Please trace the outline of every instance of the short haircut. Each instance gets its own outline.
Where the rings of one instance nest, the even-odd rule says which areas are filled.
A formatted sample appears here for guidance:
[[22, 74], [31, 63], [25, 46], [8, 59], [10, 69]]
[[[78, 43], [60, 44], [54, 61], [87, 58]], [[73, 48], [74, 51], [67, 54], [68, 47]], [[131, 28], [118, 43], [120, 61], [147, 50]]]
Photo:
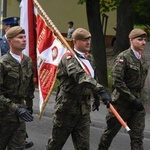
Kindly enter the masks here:
[[70, 21], [67, 23], [73, 26], [74, 25], [73, 21]]

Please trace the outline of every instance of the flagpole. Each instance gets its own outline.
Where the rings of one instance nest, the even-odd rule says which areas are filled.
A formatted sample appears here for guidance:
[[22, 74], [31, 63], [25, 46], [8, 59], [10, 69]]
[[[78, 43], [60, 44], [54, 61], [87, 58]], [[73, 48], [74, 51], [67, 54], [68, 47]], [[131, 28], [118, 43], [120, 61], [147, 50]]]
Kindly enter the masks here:
[[49, 26], [54, 33], [60, 40], [62, 43], [67, 49], [68, 50], [71, 52], [78, 61], [83, 69], [85, 70], [85, 72], [89, 74], [85, 67], [80, 60], [76, 55], [70, 46], [62, 35], [52, 21], [48, 16], [44, 10], [43, 10], [41, 6], [38, 2], [37, 0], [33, 0], [34, 5], [35, 5], [39, 12], [43, 17], [49, 25]]
[[[74, 52], [65, 39], [56, 27], [52, 21], [48, 16], [45, 11], [44, 11], [40, 5], [37, 0], [33, 0], [34, 5], [38, 10], [39, 12], [48, 24], [52, 31], [54, 32], [55, 36], [57, 36], [62, 43], [74, 56], [78, 61], [79, 62], [81, 66], [88, 75], [89, 73], [88, 71], [79, 59]], [[43, 107], [43, 109], [46, 105], [46, 102]], [[116, 110], [113, 108], [113, 106], [110, 107], [114, 109], [112, 110]], [[41, 114], [39, 118], [41, 118], [42, 112], [41, 113]], [[113, 111], [112, 111], [113, 113], [115, 112]], [[123, 120], [121, 117], [120, 118]], [[48, 96], [49, 98], [49, 95]]]
[[[80, 60], [76, 55], [70, 46], [62, 35], [52, 21], [48, 16], [45, 11], [44, 11], [40, 5], [37, 0], [33, 0], [33, 3], [36, 8], [37, 9], [39, 14], [41, 14], [43, 18], [46, 22], [50, 29], [53, 31], [54, 35], [55, 36], [57, 37], [66, 49], [70, 51], [80, 64], [81, 66], [87, 74], [89, 74], [87, 70]], [[44, 109], [46, 105], [46, 103], [45, 101], [42, 106], [42, 109], [39, 116], [39, 118], [40, 120]], [[50, 91], [48, 95], [46, 97], [46, 102], [47, 100], [49, 97], [52, 91]]]

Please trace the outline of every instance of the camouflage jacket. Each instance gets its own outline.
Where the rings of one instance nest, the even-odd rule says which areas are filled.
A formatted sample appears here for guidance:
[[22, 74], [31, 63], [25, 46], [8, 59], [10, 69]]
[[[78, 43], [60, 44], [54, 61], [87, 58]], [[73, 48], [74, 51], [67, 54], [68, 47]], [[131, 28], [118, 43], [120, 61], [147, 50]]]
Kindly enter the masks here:
[[[21, 64], [8, 53], [5, 55], [0, 57], [0, 119], [5, 119], [16, 120], [15, 113], [17, 107], [15, 106], [24, 107], [32, 107], [33, 103], [32, 101], [34, 97], [34, 90], [33, 73], [33, 69], [32, 62], [30, 58], [24, 55]], [[5, 116], [4, 118], [2, 117]]]
[[[93, 78], [85, 72], [77, 60], [72, 54], [68, 53], [66, 53], [63, 57], [59, 65], [58, 69], [57, 78], [59, 79], [60, 83], [60, 91], [56, 99], [56, 107], [54, 107], [60, 110], [58, 111], [62, 111], [66, 110], [66, 112], [73, 113], [79, 113], [77, 114], [83, 113], [81, 114], [89, 113], [91, 109], [90, 104], [90, 99], [91, 91], [96, 87], [104, 88], [103, 87], [102, 85], [101, 85]], [[92, 57], [90, 54], [88, 57], [91, 64], [94, 68], [92, 69], [95, 69]], [[83, 57], [79, 54], [77, 54], [77, 56], [78, 58]]]
[[143, 88], [144, 84], [148, 71], [148, 67], [145, 61], [142, 58], [138, 60], [131, 49], [129, 49], [120, 53], [116, 59], [112, 69], [113, 83], [113, 89], [112, 98], [114, 101], [118, 99], [120, 96], [124, 99], [129, 100], [130, 102], [134, 100], [136, 98], [140, 98], [141, 96], [141, 92]]

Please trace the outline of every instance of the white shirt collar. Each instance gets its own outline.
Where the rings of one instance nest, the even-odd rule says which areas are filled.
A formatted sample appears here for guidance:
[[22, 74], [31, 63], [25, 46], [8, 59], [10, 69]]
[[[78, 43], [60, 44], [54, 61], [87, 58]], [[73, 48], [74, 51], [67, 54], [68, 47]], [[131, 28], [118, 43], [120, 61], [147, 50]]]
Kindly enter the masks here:
[[135, 50], [132, 49], [133, 52], [137, 59], [141, 59], [141, 55], [139, 55], [139, 53]]
[[21, 62], [21, 57], [20, 56], [15, 54], [10, 51], [10, 53], [14, 59], [16, 59], [20, 64]]
[[76, 52], [85, 58], [85, 53], [83, 52], [81, 52], [76, 49], [74, 49]]

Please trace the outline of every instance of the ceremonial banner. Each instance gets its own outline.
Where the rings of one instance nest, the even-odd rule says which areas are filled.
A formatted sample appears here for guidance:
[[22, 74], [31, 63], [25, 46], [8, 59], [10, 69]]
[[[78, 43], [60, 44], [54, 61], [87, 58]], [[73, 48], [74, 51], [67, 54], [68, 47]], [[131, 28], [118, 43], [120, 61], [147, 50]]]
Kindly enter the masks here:
[[[21, 5], [20, 3], [21, 10], [20, 25], [24, 28], [26, 32], [27, 42], [27, 46], [25, 50], [24, 51], [25, 54], [32, 58], [34, 53], [34, 55], [36, 54], [37, 65], [35, 65], [38, 73], [38, 78], [39, 98], [39, 105], [40, 113], [39, 118], [41, 118], [42, 114], [51, 94], [56, 78], [56, 73], [58, 65], [63, 55], [66, 51], [66, 49], [62, 44], [58, 37], [54, 35], [54, 32], [53, 32], [48, 24], [47, 20], [44, 19], [41, 13], [39, 13], [39, 9], [37, 9], [37, 6], [34, 6], [34, 0], [22, 0]], [[30, 48], [34, 45], [36, 45], [36, 47], [34, 48]], [[36, 35], [35, 33], [36, 30]]]
[[20, 10], [21, 8], [20, 15], [20, 25], [24, 30], [25, 28], [26, 38], [26, 47], [24, 51], [23, 52], [23, 53], [31, 58], [33, 63], [34, 69], [34, 81], [37, 82], [37, 67], [36, 63], [37, 65], [36, 46], [36, 30], [35, 26], [36, 24], [35, 20], [34, 9], [33, 0], [22, 0], [20, 4]]
[[[68, 50], [71, 52], [80, 64], [87, 74], [89, 74], [88, 71], [83, 64], [78, 58], [72, 49], [61, 34], [47, 15], [36, 0], [22, 0], [21, 5], [20, 3], [21, 11], [21, 15], [20, 19], [21, 23], [21, 26], [25, 29], [27, 37], [27, 42], [28, 42], [26, 50], [25, 49], [26, 54], [32, 58], [34, 60], [32, 57], [36, 54], [37, 64], [38, 75], [39, 97], [40, 97], [39, 104], [40, 112], [39, 119], [41, 118], [42, 114], [51, 94], [56, 78], [56, 73], [58, 65], [64, 53]], [[124, 121], [116, 111], [112, 105], [110, 103], [110, 109], [116, 117], [121, 124], [128, 130], [126, 131], [130, 131], [129, 127], [128, 127]], [[31, 49], [30, 48], [31, 45], [35, 45], [33, 44], [36, 43], [36, 51], [35, 48]], [[32, 38], [30, 39], [29, 36], [31, 31]], [[34, 32], [36, 28], [36, 38]], [[31, 23], [33, 25], [28, 25]], [[28, 41], [28, 37], [30, 40]], [[29, 42], [31, 39], [31, 43]], [[34, 3], [34, 8], [33, 6]], [[31, 18], [29, 17], [32, 16]], [[36, 22], [36, 27], [35, 25]]]
[[62, 45], [60, 41], [54, 34], [50, 28], [39, 13], [37, 13], [36, 16], [37, 26], [36, 31], [37, 29], [37, 58], [38, 76], [39, 85], [40, 99], [40, 112], [42, 112], [43, 111], [46, 104], [52, 91], [53, 86], [55, 82], [56, 76], [57, 67], [63, 55], [66, 51], [66, 48]]
[[[20, 3], [21, 11], [21, 26], [25, 29], [27, 37], [27, 47], [24, 53], [31, 57], [33, 56], [29, 54], [36, 54], [37, 66], [38, 77], [39, 97], [39, 105], [40, 113], [39, 118], [41, 118], [42, 114], [51, 94], [56, 78], [56, 73], [58, 65], [64, 53], [68, 50], [71, 52], [78, 61], [85, 71], [86, 71], [85, 67], [75, 54], [72, 49], [64, 38], [47, 15], [36, 0], [22, 0], [21, 5]], [[30, 34], [30, 30], [36, 31], [36, 36], [35, 38], [34, 35], [31, 39], [31, 44], [28, 39]], [[36, 44], [36, 51], [35, 49], [31, 49], [29, 48], [33, 43], [37, 43]], [[36, 39], [36, 41], [34, 42], [33, 41]], [[31, 18], [29, 17], [32, 16]]]

